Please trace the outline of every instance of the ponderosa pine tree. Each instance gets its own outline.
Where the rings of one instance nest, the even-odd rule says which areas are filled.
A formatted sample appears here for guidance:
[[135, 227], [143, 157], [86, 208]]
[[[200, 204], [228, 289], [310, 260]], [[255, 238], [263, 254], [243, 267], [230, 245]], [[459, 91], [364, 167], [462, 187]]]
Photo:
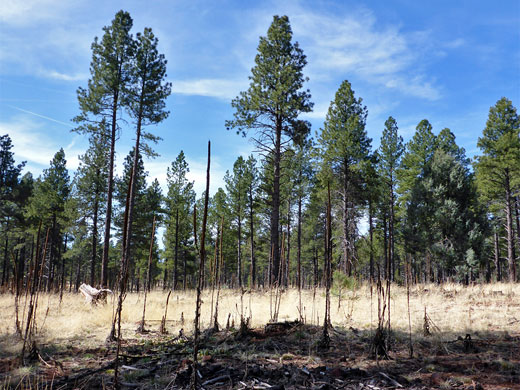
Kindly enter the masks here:
[[[166, 74], [166, 61], [163, 54], [159, 54], [157, 49], [158, 41], [150, 28], [145, 28], [143, 34], [138, 33], [135, 42], [133, 65], [130, 69], [131, 81], [127, 96], [127, 108], [130, 115], [136, 122], [136, 138], [134, 150], [142, 150], [145, 155], [150, 156], [155, 155], [150, 146], [142, 141], [142, 139], [156, 143], [160, 138], [143, 130], [144, 126], [158, 124], [168, 117], [169, 111], [165, 110], [165, 100], [171, 92], [171, 83], [165, 82]], [[134, 215], [135, 193], [134, 179], [130, 183], [128, 209], [127, 235], [131, 238]], [[130, 262], [130, 240], [127, 240], [123, 249], [123, 256], [122, 261]], [[138, 154], [134, 154], [133, 168], [132, 172], [137, 172]]]
[[312, 140], [305, 140], [307, 141], [295, 145], [294, 168], [296, 173], [295, 178], [295, 192], [297, 200], [297, 251], [296, 256], [297, 276], [296, 281], [299, 290], [303, 287], [302, 268], [302, 227], [303, 221], [304, 203], [309, 199], [311, 187], [313, 183], [315, 173], [312, 164], [312, 155], [313, 145]]
[[133, 255], [135, 258], [135, 278], [134, 283], [137, 291], [140, 291], [140, 287], [150, 286], [150, 284], [158, 275], [158, 269], [159, 251], [156, 234], [152, 244], [152, 252], [150, 272], [150, 280], [146, 280], [150, 253], [150, 238], [152, 233], [154, 216], [155, 218], [155, 228], [156, 230], [161, 226], [164, 212], [162, 190], [158, 180], [154, 179], [144, 192], [142, 208], [139, 209], [134, 218], [134, 222], [140, 235], [140, 241], [142, 244], [138, 251]]
[[304, 83], [307, 79], [303, 75], [303, 69], [307, 63], [306, 58], [298, 43], [292, 43], [292, 30], [287, 16], [274, 16], [266, 37], [261, 37], [252, 73], [248, 90], [242, 92], [232, 102], [232, 106], [235, 110], [234, 119], [226, 122], [226, 127], [235, 129], [244, 135], [251, 129], [256, 131], [255, 141], [260, 150], [272, 157], [273, 179], [272, 204], [270, 222], [270, 241], [273, 267], [270, 277], [271, 281], [278, 280], [280, 261], [279, 223], [280, 217], [280, 167], [283, 145], [289, 140], [295, 138], [297, 131], [304, 131], [303, 127], [298, 125], [298, 116], [302, 113], [310, 112], [312, 108], [309, 90], [303, 90]]
[[[115, 186], [116, 190], [115, 197], [117, 201], [117, 207], [114, 216], [115, 226], [119, 229], [116, 233], [118, 240], [118, 246], [120, 250], [120, 262], [123, 257], [124, 245], [124, 225], [127, 203], [131, 180], [134, 181], [134, 209], [137, 217], [143, 215], [147, 207], [145, 198], [146, 190], [146, 180], [148, 173], [145, 169], [142, 154], [138, 153], [138, 162], [136, 170], [134, 174], [133, 168], [135, 156], [135, 148], [132, 148], [126, 157], [123, 163], [123, 171], [122, 176], [115, 179]], [[132, 222], [132, 228], [131, 232], [126, 231], [127, 234], [126, 239], [130, 246], [130, 255], [127, 259], [132, 260], [127, 263], [128, 274], [132, 283], [132, 288], [135, 286], [136, 278], [135, 258], [131, 257], [135, 254], [138, 255], [144, 251], [146, 257], [148, 257], [150, 232], [151, 228], [147, 231], [141, 218], [134, 218]]]
[[166, 267], [165, 270], [171, 269], [173, 271], [172, 280], [172, 290], [178, 289], [179, 274], [179, 255], [186, 257], [186, 250], [183, 246], [192, 235], [192, 226], [191, 215], [195, 201], [195, 193], [193, 189], [193, 183], [186, 178], [189, 171], [189, 167], [182, 150], [177, 157], [167, 169], [167, 182], [168, 190], [165, 201], [165, 213], [166, 231], [164, 240], [167, 257], [166, 261], [173, 256], [173, 263], [170, 267]]
[[250, 247], [250, 287], [255, 287], [257, 279], [257, 267], [255, 253], [255, 223], [257, 202], [258, 178], [257, 160], [251, 154], [245, 162], [245, 171], [244, 175], [245, 179], [246, 195], [246, 212], [248, 220]]
[[103, 253], [101, 268], [101, 286], [105, 287], [107, 283], [112, 214], [112, 195], [114, 191], [114, 168], [115, 144], [121, 119], [119, 115], [125, 105], [126, 99], [131, 78], [131, 72], [134, 44], [130, 33], [133, 23], [129, 13], [121, 10], [116, 15], [110, 26], [103, 27], [104, 34], [100, 42], [96, 36], [92, 45], [92, 60], [90, 66], [91, 77], [88, 82], [87, 88], [77, 88], [78, 100], [81, 112], [74, 120], [79, 126], [76, 131], [86, 133], [105, 129], [105, 127], [89, 126], [93, 121], [99, 123], [106, 121], [110, 129], [107, 135], [110, 143], [110, 148], [108, 168], [106, 214]]
[[[433, 206], [433, 199], [423, 197], [432, 195], [419, 184], [429, 175], [431, 168], [431, 162], [437, 146], [437, 139], [432, 131], [432, 127], [428, 120], [424, 119], [417, 126], [413, 137], [406, 145], [406, 150], [402, 158], [400, 167], [397, 171], [399, 200], [405, 212], [403, 233], [405, 238], [405, 251], [416, 256], [423, 255], [426, 260], [423, 268], [426, 281], [430, 283], [432, 275], [432, 254], [431, 250], [433, 242], [432, 232], [424, 228], [431, 224], [434, 213]], [[419, 275], [420, 259], [416, 258], [415, 267], [416, 275]]]
[[9, 251], [9, 235], [13, 217], [15, 217], [17, 206], [15, 200], [16, 191], [19, 183], [19, 175], [25, 163], [15, 165], [14, 154], [11, 150], [12, 148], [12, 141], [8, 134], [0, 136], [0, 222], [1, 230], [5, 237], [4, 244], [2, 274], [2, 278], [1, 285], [4, 286], [8, 281]]
[[236, 272], [238, 287], [241, 288], [243, 283], [243, 277], [242, 273], [243, 269], [242, 258], [242, 226], [245, 214], [247, 194], [246, 171], [246, 162], [242, 156], [239, 156], [233, 166], [233, 171], [231, 174], [228, 170], [223, 180], [226, 182], [226, 188], [228, 195], [228, 203], [232, 211], [233, 218], [235, 222], [237, 231], [237, 259]]
[[345, 79], [339, 88], [328, 110], [323, 128], [317, 140], [319, 154], [321, 161], [320, 173], [322, 188], [326, 188], [329, 180], [335, 193], [335, 206], [340, 208], [341, 244], [343, 269], [345, 273], [351, 274], [353, 266], [354, 235], [358, 210], [356, 208], [362, 205], [363, 167], [370, 157], [371, 140], [367, 135], [365, 128], [367, 113], [366, 107], [362, 105], [362, 98], [356, 98], [349, 82]]
[[65, 215], [65, 205], [70, 193], [70, 183], [68, 171], [66, 167], [65, 153], [61, 148], [54, 156], [50, 163], [50, 167], [44, 170], [42, 177], [37, 180], [32, 198], [30, 199], [28, 207], [28, 213], [31, 217], [42, 221], [42, 231], [49, 229], [49, 260], [46, 269], [46, 285], [47, 291], [51, 291], [63, 252], [63, 235], [65, 224], [67, 219]]
[[96, 274], [98, 250], [99, 231], [99, 216], [104, 214], [107, 194], [106, 189], [106, 185], [108, 174], [108, 167], [106, 163], [106, 156], [108, 152], [108, 140], [101, 131], [101, 134], [93, 133], [89, 139], [90, 145], [85, 154], [79, 157], [80, 164], [77, 170], [75, 179], [74, 194], [79, 200], [77, 205], [81, 211], [82, 217], [90, 219], [91, 234], [90, 285], [94, 287], [96, 280]]
[[482, 137], [479, 137], [477, 145], [482, 151], [482, 155], [476, 158], [475, 167], [479, 189], [484, 198], [499, 204], [504, 211], [507, 248], [508, 269], [509, 279], [512, 282], [516, 281], [517, 272], [516, 267], [513, 218], [514, 206], [514, 194], [520, 187], [520, 119], [515, 108], [510, 100], [503, 97], [490, 109], [488, 119]]
[[402, 155], [404, 151], [403, 139], [398, 133], [398, 128], [396, 120], [390, 116], [385, 122], [385, 127], [382, 134], [379, 150], [379, 173], [384, 188], [382, 192], [382, 198], [384, 205], [384, 211], [388, 217], [388, 238], [385, 234], [384, 240], [388, 242], [388, 249], [387, 254], [392, 270], [393, 275], [395, 268], [395, 244], [396, 240], [395, 217], [396, 195], [397, 179], [396, 174], [399, 167]]

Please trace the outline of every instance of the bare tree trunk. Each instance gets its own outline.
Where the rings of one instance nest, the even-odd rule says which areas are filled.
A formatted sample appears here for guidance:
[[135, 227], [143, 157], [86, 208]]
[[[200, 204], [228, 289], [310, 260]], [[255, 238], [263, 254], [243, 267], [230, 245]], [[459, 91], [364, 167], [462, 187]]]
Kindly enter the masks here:
[[372, 281], [373, 273], [374, 257], [373, 236], [373, 214], [372, 199], [369, 199], [369, 230], [370, 252], [370, 277]]
[[324, 318], [322, 339], [320, 343], [323, 348], [328, 348], [330, 344], [330, 338], [328, 329], [331, 325], [330, 316], [330, 298], [331, 276], [332, 245], [332, 239], [331, 206], [330, 181], [328, 184], [328, 200], [327, 205], [326, 228], [326, 246], [324, 268], [326, 293]]
[[242, 237], [241, 229], [242, 225], [241, 214], [241, 197], [240, 188], [238, 188], [238, 213], [237, 220], [238, 224], [237, 251], [237, 271], [238, 287], [241, 288], [242, 286], [242, 258], [241, 235]]
[[506, 222], [507, 245], [508, 261], [508, 266], [509, 282], [516, 282], [516, 264], [514, 238], [513, 220], [512, 209], [512, 198], [509, 175], [506, 172], [506, 202], [505, 206]]
[[299, 193], [298, 202], [298, 215], [297, 238], [297, 274], [298, 272], [297, 280], [298, 288], [300, 291], [302, 287], [301, 264], [301, 247], [302, 225], [302, 197]]
[[250, 214], [250, 233], [251, 255], [251, 286], [252, 288], [256, 287], [256, 261], [255, 256], [254, 233], [254, 226], [253, 203], [253, 193], [251, 185], [249, 190]]
[[104, 239], [103, 254], [101, 268], [101, 279], [100, 288], [107, 288], [108, 276], [108, 266], [111, 231], [112, 203], [112, 195], [114, 188], [114, 167], [115, 147], [117, 124], [118, 101], [119, 91], [115, 91], [113, 99], [111, 134], [110, 143], [109, 168], [107, 183], [107, 196], [106, 211], [105, 226]]
[[[90, 276], [90, 285], [93, 286], [95, 285], [95, 270], [97, 253], [98, 225], [99, 200], [99, 191], [97, 183], [96, 185], [94, 207], [93, 223], [92, 238], [92, 248]], [[98, 168], [96, 174], [99, 175], [101, 170]]]
[[502, 277], [501, 266], [500, 257], [499, 236], [497, 227], [495, 227], [494, 236], [494, 260], [496, 269], [496, 273], [497, 281], [501, 281]]
[[394, 211], [395, 203], [395, 197], [393, 183], [393, 173], [391, 172], [390, 198], [391, 200], [390, 209], [389, 232], [389, 238], [388, 236], [389, 244], [389, 258], [392, 270], [391, 280], [394, 281], [395, 279], [395, 271], [396, 267], [395, 260], [395, 231], [394, 233], [395, 227], [394, 228], [395, 220], [395, 209]]
[[2, 274], [2, 280], [1, 285], [3, 286], [7, 284], [8, 277], [7, 273], [8, 265], [9, 258], [8, 260], [8, 244], [9, 242], [8, 238], [9, 226], [9, 217], [7, 217], [7, 220], [5, 234], [4, 258]]
[[344, 274], [351, 274], [351, 269], [349, 249], [349, 221], [348, 206], [349, 208], [348, 199], [348, 176], [349, 168], [348, 163], [345, 159], [343, 168], [344, 170], [343, 184], [342, 215], [342, 235], [343, 233], [342, 242], [344, 269]]
[[281, 119], [277, 118], [276, 123], [275, 145], [274, 154], [274, 177], [273, 182], [272, 205], [270, 224], [271, 231], [270, 234], [270, 246], [272, 249], [272, 266], [270, 278], [270, 282], [271, 286], [275, 281], [278, 286], [280, 283], [280, 274], [279, 270], [280, 266], [280, 249], [279, 236], [280, 204], [280, 174], [281, 152], [281, 138], [282, 124]]
[[192, 384], [193, 389], [197, 389], [197, 382], [198, 378], [197, 365], [200, 330], [200, 318], [201, 296], [201, 292], [203, 283], [205, 259], [206, 255], [205, 250], [205, 239], [207, 220], [209, 197], [210, 175], [210, 162], [211, 144], [208, 140], [208, 159], [207, 166], [206, 189], [204, 203], [204, 210], [200, 246], [200, 259], [197, 292], [195, 316], [194, 346], [193, 353], [193, 360], [194, 364], [193, 369]]
[[290, 284], [290, 256], [291, 246], [290, 242], [291, 236], [291, 203], [289, 199], [288, 203], [287, 222], [287, 252], [286, 257], [287, 261], [286, 272], [286, 282], [285, 286], [288, 287]]
[[178, 278], [178, 259], [179, 237], [179, 212], [178, 207], [181, 205], [177, 205], [176, 211], [175, 228], [175, 240], [174, 259], [173, 280], [173, 290], [177, 290]]

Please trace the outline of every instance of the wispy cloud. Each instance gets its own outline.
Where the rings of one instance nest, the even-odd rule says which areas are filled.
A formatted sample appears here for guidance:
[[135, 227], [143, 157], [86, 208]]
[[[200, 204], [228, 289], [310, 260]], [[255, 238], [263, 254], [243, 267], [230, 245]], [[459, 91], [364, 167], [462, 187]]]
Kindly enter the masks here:
[[58, 18], [61, 10], [69, 5], [65, 2], [58, 0], [26, 0], [22, 1], [16, 0], [3, 0], [0, 4], [0, 19], [3, 23], [11, 25], [24, 25], [32, 23], [36, 20], [49, 19], [53, 19]]
[[39, 73], [45, 77], [65, 81], [75, 81], [86, 80], [88, 77], [88, 75], [81, 73], [69, 74], [63, 73], [54, 70], [50, 71], [43, 71]]
[[[26, 116], [16, 116], [5, 122], [0, 122], [0, 134], [8, 134], [12, 140], [13, 144], [13, 150], [16, 161], [27, 161], [26, 169], [37, 175], [42, 172], [44, 168], [48, 167], [50, 161], [54, 155], [62, 146], [63, 138], [50, 137], [45, 130], [41, 121], [36, 121]], [[66, 156], [68, 169], [74, 170], [78, 167], [79, 163], [78, 155], [85, 151], [78, 145], [76, 141], [79, 136], [75, 136], [64, 149]], [[67, 138], [71, 134], [67, 132]]]
[[73, 127], [70, 123], [67, 123], [50, 117], [40, 114], [11, 105], [7, 105], [10, 107], [21, 112], [22, 112], [50, 121], [60, 124], [69, 128], [70, 129], [74, 128]]
[[[402, 33], [397, 26], [381, 27], [371, 12], [364, 9], [354, 11], [347, 15], [332, 15], [320, 14], [298, 7], [291, 20], [296, 38], [305, 43], [305, 50], [309, 58], [309, 70], [321, 78], [328, 73], [352, 74], [368, 82], [378, 84], [386, 88], [393, 89], [405, 94], [431, 100], [440, 99], [440, 91], [434, 80], [429, 79], [418, 64], [420, 60], [420, 47], [428, 38], [428, 32]], [[462, 44], [462, 42], [455, 42], [452, 44]]]
[[243, 80], [210, 79], [178, 80], [171, 81], [173, 85], [172, 87], [173, 93], [188, 95], [193, 95], [213, 97], [229, 101], [238, 95], [241, 90], [247, 88], [247, 79], [245, 76]]

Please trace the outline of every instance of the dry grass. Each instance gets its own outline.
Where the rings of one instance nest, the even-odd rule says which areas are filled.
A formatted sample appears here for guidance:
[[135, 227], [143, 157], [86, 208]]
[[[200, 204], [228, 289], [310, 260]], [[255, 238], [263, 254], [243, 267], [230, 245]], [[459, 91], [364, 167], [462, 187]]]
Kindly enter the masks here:
[[[422, 334], [425, 307], [430, 318], [443, 336], [450, 337], [460, 334], [508, 333], [518, 331], [520, 316], [520, 284], [496, 284], [466, 287], [453, 284], [441, 285], [420, 285], [412, 287], [410, 301], [413, 332]], [[42, 295], [39, 302], [38, 323], [40, 343], [49, 345], [94, 347], [100, 345], [109, 333], [114, 304], [110, 301], [105, 306], [89, 306], [80, 294], [65, 294], [61, 306], [57, 295]], [[369, 285], [365, 285], [357, 290], [343, 295], [340, 307], [338, 311], [338, 297], [332, 297], [331, 318], [334, 325], [359, 329], [370, 329], [375, 327], [377, 322], [377, 295], [371, 297]], [[172, 293], [169, 301], [167, 330], [174, 335], [182, 328], [187, 332], [192, 330], [195, 295], [193, 291]], [[0, 357], [15, 354], [21, 346], [14, 335], [14, 297], [9, 294], [0, 295]], [[243, 300], [244, 316], [251, 316], [252, 327], [260, 326], [268, 322], [271, 316], [270, 311], [271, 292], [254, 292], [245, 294]], [[125, 300], [122, 318], [124, 335], [132, 338], [142, 315], [143, 294], [129, 294]], [[406, 288], [392, 286], [392, 301], [391, 312], [393, 329], [407, 333], [408, 323]], [[226, 325], [228, 317], [238, 326], [240, 315], [240, 293], [234, 290], [222, 290], [219, 306], [219, 322], [222, 327]], [[303, 316], [307, 323], [321, 323], [324, 309], [324, 292], [304, 290], [302, 294]], [[154, 291], [148, 296], [146, 329], [158, 330], [164, 310], [166, 295], [163, 291]], [[283, 292], [280, 309], [279, 321], [299, 319], [297, 289]], [[202, 317], [202, 328], [209, 327], [211, 294], [207, 291], [203, 294]]]

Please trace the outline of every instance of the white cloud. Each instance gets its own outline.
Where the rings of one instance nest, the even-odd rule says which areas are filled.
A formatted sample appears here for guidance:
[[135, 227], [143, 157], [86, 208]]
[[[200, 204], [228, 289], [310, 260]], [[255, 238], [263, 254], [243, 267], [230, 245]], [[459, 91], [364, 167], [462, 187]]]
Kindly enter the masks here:
[[32, 23], [36, 20], [49, 19], [57, 18], [60, 10], [67, 6], [69, 1], [65, 2], [58, 0], [3, 0], [0, 4], [0, 19], [3, 23], [13, 25], [23, 25]]
[[438, 87], [434, 87], [433, 82], [424, 81], [423, 77], [419, 76], [411, 78], [406, 78], [402, 76], [395, 76], [395, 77], [384, 79], [384, 83], [387, 88], [399, 90], [409, 95], [423, 98], [429, 100], [437, 100], [441, 98], [441, 93]]
[[[364, 9], [352, 11], [347, 15], [320, 14], [298, 6], [289, 11], [295, 39], [301, 42], [308, 59], [308, 73], [312, 79], [322, 80], [333, 74], [342, 78], [349, 74], [355, 75], [365, 81], [398, 91], [404, 94], [430, 100], [440, 99], [440, 91], [434, 80], [429, 79], [424, 72], [423, 62], [424, 58], [423, 48], [430, 39], [430, 33], [423, 31], [404, 33], [396, 26], [382, 26], [372, 13]], [[463, 40], [457, 40], [450, 43], [453, 47], [464, 44]], [[309, 117], [319, 117], [323, 115], [323, 110], [318, 110]]]
[[242, 80], [210, 79], [180, 80], [172, 81], [172, 87], [173, 93], [188, 95], [195, 95], [213, 97], [229, 101], [237, 96], [241, 90], [247, 89], [247, 76]]
[[84, 153], [84, 149], [76, 145], [79, 135], [73, 136], [68, 130], [64, 129], [64, 137], [50, 137], [46, 131], [42, 122], [36, 121], [24, 115], [11, 118], [11, 120], [6, 122], [0, 122], [0, 134], [8, 134], [12, 141], [16, 161], [27, 161], [26, 170], [30, 171], [37, 177], [43, 169], [47, 168], [54, 155], [62, 146], [62, 141], [70, 139], [69, 144], [64, 147], [67, 163], [67, 169], [72, 170], [77, 169], [79, 162], [78, 155]]
[[62, 73], [54, 70], [48, 71], [43, 70], [41, 73], [42, 76], [54, 79], [65, 81], [76, 81], [85, 80], [89, 77], [87, 75], [82, 73], [70, 74]]
[[313, 110], [312, 112], [302, 114], [301, 117], [305, 119], [325, 119], [328, 109], [330, 105], [330, 102], [322, 102], [314, 105]]
[[[144, 164], [145, 168], [148, 172], [148, 185], [157, 178], [165, 195], [167, 192], [167, 168], [171, 166], [171, 162], [175, 160], [176, 156], [162, 156], [156, 159], [145, 159]], [[207, 162], [200, 159], [196, 159], [186, 156], [186, 160], [190, 171], [187, 174], [188, 181], [194, 181], [194, 189], [198, 197], [205, 191]], [[215, 155], [211, 160], [210, 175], [210, 195], [214, 195], [219, 187], [224, 187], [225, 183], [223, 179], [226, 171]], [[123, 167], [122, 163], [117, 166]]]

